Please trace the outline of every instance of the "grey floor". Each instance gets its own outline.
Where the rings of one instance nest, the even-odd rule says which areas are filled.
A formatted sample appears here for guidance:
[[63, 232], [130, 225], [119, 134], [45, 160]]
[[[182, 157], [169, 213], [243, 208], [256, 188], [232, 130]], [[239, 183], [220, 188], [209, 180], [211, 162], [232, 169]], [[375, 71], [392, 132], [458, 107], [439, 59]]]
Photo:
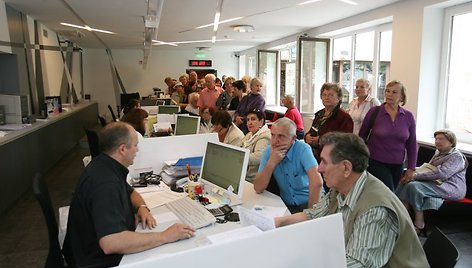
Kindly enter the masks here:
[[[44, 265], [48, 250], [48, 238], [46, 226], [39, 206], [33, 195], [31, 189], [15, 205], [2, 215], [0, 215], [0, 267], [44, 267]], [[44, 175], [48, 185], [53, 205], [57, 214], [59, 207], [68, 205], [70, 201], [72, 191], [75, 185], [77, 179], [83, 169], [82, 158], [89, 153], [86, 145], [82, 142], [72, 150], [51, 170]], [[455, 267], [472, 267], [472, 233], [470, 221], [459, 220], [459, 223], [450, 224], [442, 222], [440, 226], [442, 229], [459, 249], [461, 255], [458, 263]]]

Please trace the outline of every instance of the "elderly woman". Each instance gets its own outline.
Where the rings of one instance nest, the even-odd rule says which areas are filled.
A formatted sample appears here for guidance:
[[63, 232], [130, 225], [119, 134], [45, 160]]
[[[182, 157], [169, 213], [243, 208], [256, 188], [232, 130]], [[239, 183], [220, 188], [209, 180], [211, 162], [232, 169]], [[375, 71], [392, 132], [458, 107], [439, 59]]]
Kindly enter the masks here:
[[[371, 154], [369, 162], [368, 172], [384, 182], [387, 187], [394, 191], [398, 184], [403, 171], [403, 163], [405, 159], [405, 151], [408, 160], [405, 175], [408, 179], [411, 178], [416, 167], [417, 154], [416, 133], [416, 124], [413, 114], [409, 111], [401, 107], [406, 103], [406, 87], [399, 81], [395, 80], [388, 83], [385, 90], [385, 103], [378, 107], [374, 107], [370, 109], [365, 118], [358, 135], [368, 142], [368, 147]], [[371, 127], [369, 123], [373, 116], [375, 117]]]
[[251, 110], [258, 109], [264, 112], [265, 110], [265, 100], [261, 93], [263, 86], [262, 82], [258, 77], [251, 79], [250, 86], [250, 93], [242, 98], [235, 112], [235, 118], [234, 122], [244, 133], [248, 133], [246, 122], [246, 118], [247, 112]]
[[218, 133], [219, 141], [228, 144], [239, 146], [241, 145], [241, 142], [244, 137], [243, 133], [232, 121], [231, 115], [227, 111], [223, 110], [217, 110], [213, 115], [211, 119], [211, 123], [213, 124], [213, 132]]
[[350, 116], [340, 108], [342, 97], [342, 89], [337, 83], [324, 83], [320, 91], [320, 97], [324, 108], [315, 113], [315, 117], [313, 121], [311, 129], [307, 130], [305, 136], [305, 142], [311, 145], [314, 154], [319, 164], [320, 162], [320, 155], [321, 149], [319, 145], [319, 141], [320, 137], [329, 132], [337, 131], [342, 132], [352, 133], [353, 129], [353, 122]]
[[146, 132], [146, 120], [148, 116], [148, 114], [145, 110], [138, 108], [134, 108], [129, 111], [122, 117], [120, 121], [128, 123], [135, 129], [138, 134], [138, 140], [142, 142], [144, 136]]
[[444, 199], [457, 200], [464, 198], [466, 191], [466, 180], [465, 176], [468, 163], [466, 158], [456, 147], [457, 140], [453, 132], [446, 130], [439, 130], [434, 133], [436, 150], [434, 155], [428, 164], [424, 165], [416, 170], [410, 178], [405, 177], [401, 182], [396, 191], [397, 196], [403, 202], [407, 209], [413, 209], [414, 213], [414, 225], [419, 234], [425, 225], [423, 211], [431, 209], [437, 210], [442, 204]]
[[241, 100], [246, 94], [246, 86], [242, 80], [237, 80], [232, 83], [233, 90], [233, 94], [228, 110], [236, 110]]
[[216, 102], [217, 109], [222, 110], [228, 110], [228, 108], [231, 102], [233, 95], [234, 90], [232, 85], [235, 80], [233, 77], [228, 77], [224, 82], [223, 88], [224, 90], [219, 96]]
[[271, 132], [265, 124], [265, 116], [263, 112], [259, 110], [253, 110], [248, 112], [247, 117], [247, 126], [249, 131], [243, 139], [242, 142], [241, 147], [249, 149], [250, 151], [249, 161], [246, 176], [246, 181], [252, 182], [257, 174], [263, 151], [266, 147], [270, 145], [271, 141]]
[[349, 105], [348, 112], [351, 117], [353, 121], [353, 133], [358, 134], [361, 126], [366, 114], [372, 107], [377, 106], [381, 104], [377, 98], [370, 96], [371, 89], [371, 85], [369, 81], [365, 79], [361, 78], [356, 81], [355, 86], [355, 93], [357, 97], [353, 99]]
[[199, 108], [197, 105], [199, 97], [199, 94], [195, 92], [194, 92], [189, 95], [189, 103], [186, 105], [185, 110], [187, 112], [192, 115], [196, 115], [197, 117], [200, 113], [199, 112]]
[[211, 122], [212, 121], [212, 117], [215, 111], [213, 107], [202, 107], [200, 110], [200, 118], [201, 116], [199, 132], [201, 134], [208, 133], [212, 133], [213, 131], [213, 126]]

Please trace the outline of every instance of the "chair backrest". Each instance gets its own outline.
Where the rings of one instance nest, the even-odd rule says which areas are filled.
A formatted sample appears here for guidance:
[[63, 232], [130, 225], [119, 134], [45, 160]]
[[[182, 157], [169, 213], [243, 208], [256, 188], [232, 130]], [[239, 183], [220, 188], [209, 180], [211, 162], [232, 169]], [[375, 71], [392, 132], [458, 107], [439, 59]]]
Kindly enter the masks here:
[[99, 144], [99, 140], [97, 132], [86, 128], [84, 126], [84, 130], [87, 136], [87, 138], [89, 146], [90, 153], [92, 157], [93, 158], [99, 155], [100, 153]]
[[46, 223], [48, 229], [49, 241], [49, 251], [46, 262], [45, 267], [64, 267], [64, 261], [61, 250], [58, 238], [58, 226], [56, 218], [52, 204], [47, 186], [40, 174], [36, 173], [33, 179], [33, 191], [41, 207]]
[[112, 107], [110, 106], [112, 105], [108, 105], [108, 108], [111, 114], [113, 121], [117, 121], [117, 118], [114, 112]]
[[429, 265], [433, 268], [438, 267], [445, 268], [454, 267], [457, 262], [459, 258], [459, 252], [455, 246], [439, 228], [435, 227], [432, 232], [428, 237], [423, 246]]
[[98, 118], [100, 123], [103, 128], [107, 123], [105, 118], [99, 115]]

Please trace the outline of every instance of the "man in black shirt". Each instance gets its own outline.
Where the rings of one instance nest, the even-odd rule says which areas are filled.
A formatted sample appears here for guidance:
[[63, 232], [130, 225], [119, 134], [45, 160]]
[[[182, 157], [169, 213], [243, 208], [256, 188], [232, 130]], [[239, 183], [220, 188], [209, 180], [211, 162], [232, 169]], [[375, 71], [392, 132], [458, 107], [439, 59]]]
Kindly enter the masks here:
[[138, 150], [137, 146], [138, 142], [136, 131], [128, 124], [121, 122], [113, 122], [104, 127], [98, 136], [102, 153], [91, 161], [78, 181], [70, 207], [66, 237], [64, 243], [63, 252], [67, 262], [73, 266], [83, 266], [106, 267], [118, 265], [123, 254], [138, 252], [179, 240], [192, 237], [195, 230], [186, 224], [175, 224], [162, 232], [134, 233], [137, 224], [141, 223], [143, 227], [154, 228], [156, 225], [156, 221], [149, 211], [143, 199], [126, 181], [128, 171], [127, 167], [132, 164]]

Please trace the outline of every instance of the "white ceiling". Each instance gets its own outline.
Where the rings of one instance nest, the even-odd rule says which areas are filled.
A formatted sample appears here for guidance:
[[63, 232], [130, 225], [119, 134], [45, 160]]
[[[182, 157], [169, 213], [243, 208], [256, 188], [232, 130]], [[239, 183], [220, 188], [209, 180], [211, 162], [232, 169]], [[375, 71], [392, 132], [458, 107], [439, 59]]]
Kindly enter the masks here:
[[[181, 44], [176, 48], [211, 47], [215, 49], [223, 49], [227, 51], [239, 51], [288, 36], [294, 34], [300, 33], [319, 26], [390, 4], [399, 0], [354, 0], [358, 5], [351, 5], [338, 0], [323, 0], [302, 6], [296, 5], [306, 0], [224, 0], [220, 20], [224, 20], [236, 17], [245, 17], [239, 20], [220, 25], [217, 34], [217, 39], [232, 39], [232, 41], [185, 44]], [[144, 32], [144, 17], [147, 12], [147, 0], [2, 0], [12, 7], [27, 14], [56, 32], [74, 29], [58, 24], [62, 22], [81, 25], [85, 23], [90, 27], [112, 31], [117, 34], [92, 33], [85, 30], [78, 30], [85, 35], [81, 38], [67, 37], [83, 48], [101, 48], [105, 46], [113, 49], [120, 48], [143, 48]], [[211, 40], [214, 28], [194, 29], [198, 26], [213, 23], [217, 0], [164, 0], [158, 31], [157, 39], [161, 41], [170, 42], [196, 40]], [[248, 33], [238, 33], [233, 31], [231, 26], [238, 24], [249, 24], [255, 26], [255, 31]]]

